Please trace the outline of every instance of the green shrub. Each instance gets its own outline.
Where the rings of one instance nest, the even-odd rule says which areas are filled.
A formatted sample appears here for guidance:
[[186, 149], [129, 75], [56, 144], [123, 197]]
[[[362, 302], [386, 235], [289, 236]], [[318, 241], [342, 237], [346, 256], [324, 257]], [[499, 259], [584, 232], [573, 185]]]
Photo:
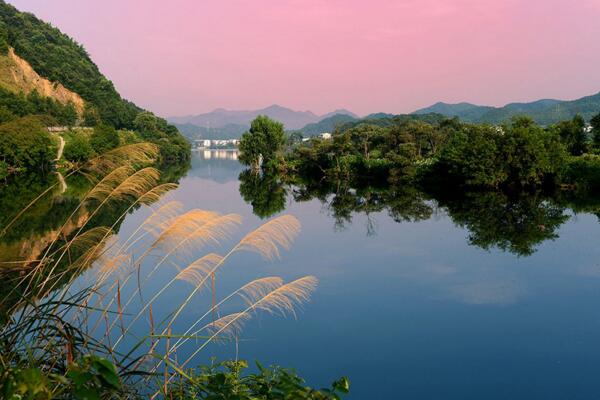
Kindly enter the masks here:
[[76, 134], [66, 143], [63, 154], [64, 158], [72, 162], [79, 162], [86, 161], [92, 158], [95, 153], [87, 138], [80, 134]]
[[119, 146], [120, 141], [119, 136], [116, 130], [112, 126], [102, 124], [95, 127], [93, 132], [90, 138], [90, 144], [94, 151], [99, 154], [104, 153], [115, 148]]
[[0, 179], [5, 179], [8, 175], [8, 164], [5, 162], [1, 160], [0, 161]]
[[55, 156], [54, 144], [48, 132], [38, 118], [32, 117], [26, 117], [0, 125], [0, 156], [4, 163], [13, 168], [20, 170], [41, 170], [48, 169], [51, 165]]
[[6, 123], [11, 121], [17, 118], [17, 116], [7, 108], [2, 106], [0, 106], [0, 124]]
[[92, 400], [104, 398], [110, 398], [121, 391], [122, 386], [114, 365], [106, 359], [91, 355], [86, 355], [79, 360], [68, 365], [65, 374], [47, 373], [36, 367], [18, 368], [20, 367], [9, 368], [3, 367], [0, 363], [0, 394], [2, 399], [25, 399], [40, 400], [62, 398], [82, 400]]
[[582, 190], [600, 190], [600, 155], [585, 155], [580, 157], [573, 157], [570, 159], [565, 167], [562, 177], [562, 182], [566, 184], [571, 184]]
[[339, 400], [340, 396], [349, 392], [349, 382], [348, 378], [342, 378], [332, 384], [331, 388], [316, 390], [306, 386], [303, 380], [293, 371], [277, 367], [265, 368], [257, 362], [258, 374], [242, 374], [249, 365], [244, 361], [235, 362], [231, 361], [217, 364], [210, 367], [205, 367], [199, 371], [188, 371], [189, 380], [177, 387], [171, 388], [168, 394], [176, 399], [198, 399], [225, 400], [229, 399], [246, 400], [282, 400], [286, 399], [303, 400]]

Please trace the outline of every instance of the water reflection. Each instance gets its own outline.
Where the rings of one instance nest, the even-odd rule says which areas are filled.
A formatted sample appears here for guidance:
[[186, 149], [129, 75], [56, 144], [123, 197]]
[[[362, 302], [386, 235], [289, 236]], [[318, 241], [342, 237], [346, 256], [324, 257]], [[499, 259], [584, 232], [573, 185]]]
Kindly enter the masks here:
[[563, 195], [538, 192], [505, 193], [498, 191], [466, 192], [458, 193], [418, 189], [410, 185], [378, 187], [374, 186], [351, 187], [347, 182], [307, 181], [285, 183], [283, 178], [276, 174], [256, 173], [247, 170], [240, 173], [240, 193], [246, 202], [252, 205], [254, 213], [261, 218], [266, 218], [284, 210], [289, 195], [296, 202], [304, 202], [318, 199], [332, 218], [336, 230], [343, 230], [359, 214], [366, 217], [366, 235], [372, 236], [377, 234], [377, 220], [371, 216], [384, 211], [397, 223], [425, 221], [440, 213], [447, 214], [457, 226], [468, 229], [468, 243], [486, 250], [496, 248], [522, 256], [532, 255], [541, 243], [558, 238], [558, 228], [569, 219], [570, 212], [599, 212], [600, 200], [593, 197], [580, 197], [572, 195], [569, 199]]
[[[22, 175], [14, 178], [6, 184], [0, 186], [0, 206], [3, 211], [0, 215], [0, 297], [0, 321], [4, 318], [7, 311], [15, 308], [21, 299], [16, 287], [26, 287], [28, 283], [23, 281], [34, 268], [40, 272], [35, 275], [44, 276], [45, 266], [38, 261], [46, 256], [52, 246], [52, 252], [69, 241], [76, 233], [80, 238], [98, 227], [111, 227], [114, 233], [118, 232], [123, 221], [124, 213], [129, 213], [139, 208], [139, 204], [132, 205], [126, 202], [112, 202], [109, 206], [97, 208], [98, 204], [93, 201], [82, 201], [95, 184], [86, 174], [77, 174], [67, 178], [57, 173], [45, 175]], [[189, 164], [161, 166], [161, 182], [177, 182], [190, 168]], [[69, 254], [57, 265], [58, 271], [99, 243], [91, 241], [87, 246], [69, 247]], [[72, 274], [58, 274], [54, 273], [52, 277], [61, 276], [46, 286], [55, 288], [73, 278]], [[37, 292], [34, 296], [41, 297], [48, 293]], [[93, 258], [89, 258], [88, 265], [93, 264]], [[82, 268], [76, 273], [81, 274], [86, 268]], [[12, 223], [13, 219], [21, 213], [20, 217]], [[48, 189], [46, 194], [37, 198]]]
[[218, 160], [238, 160], [239, 151], [236, 149], [201, 149], [202, 155], [205, 160], [217, 159]]

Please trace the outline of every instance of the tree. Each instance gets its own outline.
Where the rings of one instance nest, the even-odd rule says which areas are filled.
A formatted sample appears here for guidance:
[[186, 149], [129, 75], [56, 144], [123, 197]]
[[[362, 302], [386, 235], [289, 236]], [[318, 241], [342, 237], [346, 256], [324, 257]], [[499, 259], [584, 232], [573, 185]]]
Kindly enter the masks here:
[[89, 127], [93, 127], [99, 125], [101, 122], [100, 117], [97, 110], [92, 106], [90, 104], [86, 104], [83, 115], [84, 125]]
[[559, 135], [563, 143], [572, 155], [578, 156], [586, 152], [587, 148], [587, 138], [585, 130], [585, 121], [580, 115], [576, 115], [572, 120], [558, 122], [553, 128]]
[[592, 128], [593, 143], [595, 148], [598, 149], [600, 148], [600, 113], [599, 113], [593, 117], [590, 121]]
[[34, 171], [32, 170], [42, 171], [50, 167], [56, 155], [54, 145], [50, 135], [38, 118], [34, 117], [25, 117], [0, 125], [0, 159], [4, 164], [6, 169], [23, 171], [27, 170]]
[[0, 21], [0, 54], [7, 54], [8, 52], [9, 47], [8, 40], [8, 31], [6, 25], [3, 21]]
[[99, 125], [95, 127], [90, 139], [90, 143], [95, 152], [99, 154], [106, 152], [115, 148], [119, 146], [120, 142], [119, 136], [116, 130], [112, 126], [106, 125]]
[[66, 159], [73, 162], [81, 162], [86, 161], [93, 157], [94, 151], [87, 138], [82, 135], [75, 134], [73, 138], [66, 143], [63, 154]]
[[159, 122], [157, 117], [150, 112], [140, 112], [136, 117], [134, 121], [134, 128], [142, 134], [147, 136], [152, 134], [158, 131]]
[[526, 117], [516, 118], [511, 124], [502, 127], [504, 132], [499, 139], [499, 155], [503, 160], [501, 166], [505, 172], [507, 184], [522, 186], [533, 186], [542, 184], [545, 180], [554, 177], [560, 172], [566, 161], [565, 147], [556, 133], [551, 130], [547, 131], [542, 128], [531, 119]]
[[498, 149], [498, 140], [501, 133], [489, 126], [466, 125], [451, 137], [441, 152], [438, 164], [433, 173], [448, 176], [455, 181], [472, 186], [486, 186], [497, 187], [505, 181], [507, 175], [502, 167], [501, 156]]
[[285, 143], [285, 136], [284, 127], [282, 123], [272, 120], [266, 116], [260, 115], [252, 121], [250, 130], [242, 135], [239, 148], [241, 153], [239, 159], [243, 163], [251, 166], [255, 169], [259, 168], [262, 160], [262, 166], [272, 165]]
[[0, 106], [0, 124], [6, 123], [11, 121], [17, 118], [8, 108]]

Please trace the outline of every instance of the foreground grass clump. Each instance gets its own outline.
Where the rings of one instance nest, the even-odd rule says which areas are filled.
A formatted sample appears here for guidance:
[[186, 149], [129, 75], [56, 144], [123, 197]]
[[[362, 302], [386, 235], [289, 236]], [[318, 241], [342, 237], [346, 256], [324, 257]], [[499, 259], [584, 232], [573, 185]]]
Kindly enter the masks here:
[[[302, 381], [292, 373], [277, 369], [257, 375], [240, 376], [242, 364], [223, 364], [229, 375], [212, 368], [201, 368], [202, 374], [184, 372], [203, 359], [204, 351], [212, 342], [239, 341], [244, 324], [261, 312], [282, 315], [295, 315], [298, 306], [308, 301], [317, 284], [316, 277], [304, 276], [287, 283], [277, 276], [258, 277], [223, 297], [217, 297], [219, 272], [235, 254], [255, 252], [267, 260], [277, 259], [283, 250], [289, 248], [300, 229], [299, 220], [287, 214], [273, 219], [243, 236], [237, 243], [220, 254], [204, 248], [218, 249], [241, 224], [241, 216], [197, 209], [184, 211], [180, 203], [162, 198], [177, 185], [161, 183], [159, 170], [146, 166], [159, 153], [156, 146], [142, 143], [112, 150], [79, 168], [93, 183], [38, 258], [3, 264], [2, 277], [9, 290], [2, 300], [2, 310], [7, 310], [0, 332], [0, 392], [7, 398], [76, 398], [80, 399], [121, 398], [237, 398], [199, 391], [203, 382], [237, 381], [234, 390], [251, 395], [261, 381], [288, 397], [272, 397], [268, 391], [250, 398], [331, 398], [315, 397], [318, 393], [302, 386]], [[128, 213], [140, 207], [146, 208], [149, 215], [127, 238], [116, 239], [115, 230]], [[31, 204], [10, 220], [0, 233], [4, 235], [25, 219]], [[180, 317], [192, 306], [199, 317], [183, 326]], [[162, 315], [155, 315], [152, 307], [162, 300], [172, 309]], [[164, 298], [175, 291], [184, 298], [176, 302]], [[330, 391], [322, 391], [324, 397], [346, 387], [340, 383]], [[50, 192], [45, 191], [32, 202], [38, 201]], [[238, 310], [223, 315], [221, 310]], [[187, 294], [180, 288], [189, 284]]]

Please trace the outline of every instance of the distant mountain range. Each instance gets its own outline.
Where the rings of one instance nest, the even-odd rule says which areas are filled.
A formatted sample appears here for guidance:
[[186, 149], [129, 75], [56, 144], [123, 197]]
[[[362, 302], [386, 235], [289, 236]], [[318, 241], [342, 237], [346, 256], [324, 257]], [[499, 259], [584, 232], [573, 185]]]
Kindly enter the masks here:
[[313, 124], [333, 116], [342, 115], [348, 116], [352, 118], [358, 118], [358, 116], [347, 110], [341, 109], [320, 116], [310, 111], [297, 111], [277, 105], [272, 106], [257, 110], [235, 111], [236, 110], [217, 109], [209, 113], [188, 116], [176, 117], [171, 117], [167, 120], [176, 125], [186, 136], [194, 138], [199, 137], [210, 139], [214, 139], [228, 137], [240, 137], [243, 132], [247, 130], [250, 126], [251, 121], [259, 115], [266, 115], [271, 118], [276, 120], [282, 122], [287, 130], [298, 130], [310, 124]]
[[[310, 111], [297, 111], [277, 105], [273, 105], [259, 110], [237, 111], [218, 109], [212, 112], [199, 115], [167, 118], [170, 122], [175, 124], [183, 134], [192, 139], [202, 138], [207, 139], [239, 138], [249, 127], [252, 120], [259, 115], [266, 115], [283, 123], [287, 131], [297, 131], [306, 136], [311, 136], [326, 132], [332, 132], [339, 127], [346, 127], [362, 123], [385, 124], [393, 120], [405, 120], [410, 116], [385, 113], [375, 113], [362, 118], [347, 110], [341, 109], [320, 116]], [[600, 112], [600, 93], [570, 101], [547, 99], [526, 103], [511, 103], [502, 107], [482, 106], [464, 102], [456, 104], [439, 102], [429, 107], [415, 111], [411, 115], [425, 117], [416, 119], [433, 121], [445, 117], [457, 117], [466, 122], [500, 124], [518, 115], [527, 115], [544, 126], [572, 118], [577, 114], [581, 114], [587, 121]]]
[[569, 101], [550, 99], [545, 99], [527, 103], [511, 103], [501, 107], [481, 106], [468, 103], [451, 104], [440, 102], [426, 108], [415, 111], [414, 114], [428, 114], [435, 113], [450, 117], [457, 117], [467, 122], [499, 124], [519, 115], [528, 115], [541, 125], [549, 125], [564, 120], [573, 118], [577, 114], [581, 114], [587, 121], [600, 112], [600, 93], [597, 94]]

